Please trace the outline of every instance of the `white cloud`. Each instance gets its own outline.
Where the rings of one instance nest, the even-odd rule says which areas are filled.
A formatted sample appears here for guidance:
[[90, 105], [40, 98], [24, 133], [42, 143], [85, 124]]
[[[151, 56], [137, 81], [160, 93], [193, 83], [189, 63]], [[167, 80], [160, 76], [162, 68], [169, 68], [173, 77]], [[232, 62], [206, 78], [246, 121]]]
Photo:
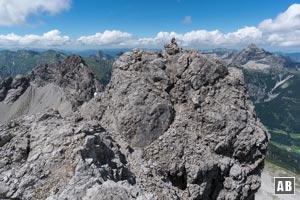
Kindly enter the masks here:
[[178, 40], [177, 41], [183, 36], [180, 34], [178, 34], [174, 32], [160, 32], [154, 37], [146, 38], [142, 38], [130, 41], [129, 41], [131, 44], [131, 46], [142, 47], [159, 47], [163, 46], [164, 43], [169, 41], [172, 40], [170, 39], [174, 37]]
[[210, 31], [204, 30], [200, 30], [188, 32], [183, 35], [182, 41], [184, 46], [199, 46], [204, 45], [209, 46], [241, 46], [246, 45], [253, 42], [260, 43], [261, 41], [262, 36], [262, 32], [258, 29], [255, 27], [246, 27], [244, 28], [236, 30], [238, 31], [227, 33], [223, 33], [218, 30]]
[[241, 29], [240, 29], [235, 32], [225, 34], [217, 30], [212, 31], [202, 30], [196, 30], [192, 31], [182, 34], [174, 32], [159, 32], [155, 37], [151, 38], [145, 38], [139, 39], [135, 41], [129, 41], [133, 46], [152, 47], [161, 47], [165, 42], [169, 42], [171, 38], [175, 37], [179, 45], [185, 47], [193, 47], [200, 48], [204, 46], [206, 47], [211, 46], [226, 46], [230, 47], [235, 46], [244, 46], [254, 42], [262, 42], [262, 32], [255, 27], [246, 27]]
[[290, 47], [300, 47], [300, 31], [293, 31], [289, 33], [276, 33], [270, 34], [267, 38], [268, 43], [273, 46]]
[[236, 46], [247, 45], [251, 43], [255, 43], [260, 44], [262, 41], [263, 36], [263, 32], [257, 28], [255, 27], [244, 27], [246, 28], [239, 29], [235, 32], [230, 33], [223, 35], [225, 36], [219, 39], [224, 40], [220, 42], [221, 45]]
[[274, 19], [267, 19], [261, 22], [258, 27], [262, 30], [264, 31], [271, 32], [290, 32], [296, 30], [300, 30], [300, 4], [293, 4], [284, 12], [280, 14]]
[[191, 23], [192, 21], [192, 17], [190, 16], [185, 16], [183, 20], [183, 24], [187, 24], [186, 25]]
[[[174, 36], [178, 44], [182, 47], [204, 48], [211, 47], [226, 47], [230, 48], [239, 47], [245, 47], [250, 43], [254, 43], [258, 45], [270, 46], [278, 48], [285, 47], [300, 47], [300, 4], [293, 4], [285, 12], [278, 15], [276, 19], [268, 19], [261, 22], [258, 27], [248, 26], [229, 33], [225, 33], [218, 30], [194, 30], [183, 33], [161, 31], [152, 37], [141, 38], [135, 37], [133, 33], [125, 32], [118, 30], [108, 30], [90, 35], [82, 36], [77, 39], [62, 35], [59, 30], [53, 30], [40, 35], [18, 35], [13, 33], [5, 35], [0, 35], [0, 46], [5, 47], [51, 47], [55, 46], [63, 48], [121, 48], [125, 47], [162, 48], [164, 43], [169, 42]], [[50, 12], [55, 13], [55, 8]]]
[[284, 47], [300, 47], [300, 4], [293, 4], [284, 12], [279, 14], [275, 19], [267, 19], [261, 22], [258, 27], [263, 31], [265, 39], [266, 39], [266, 44], [273, 46]]
[[107, 30], [101, 33], [97, 33], [93, 35], [86, 36], [82, 36], [77, 39], [73, 40], [68, 36], [64, 36], [57, 30], [53, 30], [40, 35], [29, 34], [23, 36], [12, 33], [5, 35], [0, 35], [0, 46], [7, 47], [49, 47], [72, 48], [122, 48], [126, 47], [159, 48], [163, 47], [164, 43], [169, 42], [174, 36], [178, 44], [182, 47], [204, 48], [211, 47], [242, 47], [246, 46], [250, 43], [255, 43], [259, 45], [283, 46], [286, 47], [291, 46], [295, 47], [300, 46], [299, 37], [300, 39], [300, 31], [296, 31], [288, 33], [280, 33], [264, 34], [262, 31], [255, 27], [245, 27], [234, 32], [228, 33], [223, 33], [218, 30], [211, 31], [203, 30], [196, 30], [184, 33], [168, 32], [159, 32], [155, 37], [141, 38], [134, 37], [133, 34], [116, 30]]
[[18, 25], [26, 23], [28, 16], [33, 15], [37, 15], [44, 12], [54, 15], [64, 10], [69, 8], [71, 4], [71, 0], [0, 0], [0, 26], [5, 26]]
[[191, 31], [184, 34], [180, 39], [183, 46], [193, 46], [210, 45], [208, 44], [214, 45], [216, 41], [217, 38], [222, 36], [222, 34], [221, 32], [217, 30], [213, 31], [201, 30], [194, 30], [196, 31]]
[[262, 40], [262, 32], [258, 29], [254, 27], [246, 27], [235, 32], [225, 34], [217, 30], [212, 31], [202, 30], [196, 30], [184, 33], [168, 32], [159, 32], [155, 37], [143, 38], [136, 38], [133, 34], [116, 30], [107, 30], [102, 33], [97, 33], [93, 35], [86, 36], [82, 36], [75, 40], [71, 40], [69, 36], [64, 36], [57, 30], [50, 31], [41, 35], [33, 35], [33, 34], [21, 36], [13, 33], [6, 35], [0, 35], [0, 46], [17, 47], [51, 47], [55, 46], [67, 48], [68, 47], [94, 47], [98, 48], [107, 47], [109, 48], [128, 47], [161, 48], [166, 42], [170, 42], [171, 38], [175, 37], [179, 45], [183, 47], [191, 47], [198, 48], [214, 46], [223, 46], [228, 47], [245, 46], [251, 43], [260, 43]]
[[133, 37], [133, 35], [129, 33], [116, 30], [107, 30], [102, 33], [97, 33], [94, 35], [87, 36], [83, 36], [77, 39], [77, 41], [81, 44], [93, 46], [105, 46], [103, 45], [112, 46], [110, 45], [114, 46], [121, 45], [124, 43], [126, 43], [127, 40], [131, 40]]
[[22, 36], [12, 33], [7, 35], [0, 35], [0, 46], [13, 47], [47, 47], [62, 46], [67, 44], [70, 43], [70, 38], [67, 36], [62, 36], [59, 30], [53, 30], [40, 35], [35, 35], [31, 34]]

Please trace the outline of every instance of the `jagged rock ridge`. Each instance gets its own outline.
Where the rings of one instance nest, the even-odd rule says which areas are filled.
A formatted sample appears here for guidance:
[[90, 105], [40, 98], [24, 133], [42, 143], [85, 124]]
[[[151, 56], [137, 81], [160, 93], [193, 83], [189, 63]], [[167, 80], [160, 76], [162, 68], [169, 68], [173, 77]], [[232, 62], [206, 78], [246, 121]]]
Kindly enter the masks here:
[[70, 114], [78, 108], [79, 106], [93, 97], [95, 92], [99, 92], [101, 89], [100, 83], [96, 79], [93, 73], [90, 71], [81, 57], [73, 55], [66, 58], [63, 62], [55, 64], [43, 64], [39, 65], [26, 75], [27, 76], [18, 75], [14, 78], [9, 77], [2, 80], [0, 80], [0, 112], [4, 114], [0, 114], [0, 123], [4, 123], [10, 120], [25, 114], [34, 114], [45, 110], [48, 108], [53, 108], [58, 109], [63, 116]]
[[173, 55], [157, 52], [136, 50], [124, 54], [116, 60], [113, 66], [113, 75], [111, 81], [105, 90], [90, 101], [82, 105], [76, 115], [62, 118], [58, 112], [53, 110], [16, 120], [0, 127], [0, 155], [2, 156], [0, 166], [0, 198], [29, 199], [153, 199], [253, 199], [260, 185], [260, 176], [269, 139], [269, 135], [256, 116], [245, 88], [241, 71], [235, 68], [227, 68], [216, 60], [210, 59], [195, 51], [182, 51]]
[[88, 68], [85, 64], [84, 60], [79, 56], [74, 55], [66, 58], [62, 63], [58, 64], [43, 64], [37, 67], [28, 74], [29, 78], [35, 83], [39, 86], [44, 86], [50, 82], [55, 84], [64, 89], [67, 94], [67, 98], [72, 102], [72, 106], [75, 108], [79, 106], [93, 97], [94, 93], [101, 90], [101, 86], [97, 80], [92, 72]]

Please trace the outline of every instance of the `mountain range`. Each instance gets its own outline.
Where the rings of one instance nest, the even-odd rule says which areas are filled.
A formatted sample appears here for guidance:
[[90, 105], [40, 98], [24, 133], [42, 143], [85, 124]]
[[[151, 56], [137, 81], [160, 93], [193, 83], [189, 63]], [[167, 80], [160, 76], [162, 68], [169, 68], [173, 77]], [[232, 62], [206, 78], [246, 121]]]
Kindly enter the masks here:
[[[154, 82], [150, 84], [156, 87], [165, 87], [166, 92], [175, 91], [182, 99], [175, 100], [182, 103], [186, 101], [186, 95], [187, 85], [180, 89], [183, 83], [177, 83], [178, 88], [174, 90], [173, 80], [166, 78], [171, 76], [174, 67], [178, 71], [176, 76], [181, 77], [189, 67], [194, 70], [193, 60], [198, 59], [200, 54], [193, 55], [193, 51], [185, 53], [176, 60], [168, 60], [172, 67], [167, 69], [167, 77], [159, 71], [152, 72], [149, 66], [158, 66], [165, 70], [165, 63], [155, 63], [156, 56], [152, 57], [152, 53], [136, 50], [117, 59], [114, 65], [121, 70], [112, 76], [112, 63], [115, 58], [101, 51], [95, 52], [91, 55], [83, 57], [75, 56], [68, 57], [66, 54], [53, 51], [40, 52], [24, 51], [13, 52], [3, 51], [4, 59], [0, 73], [0, 112], [5, 114], [0, 116], [0, 123], [7, 123], [16, 118], [44, 112], [49, 108], [56, 109], [61, 117], [74, 116], [72, 120], [80, 122], [83, 118], [96, 119], [102, 119], [109, 124], [112, 116], [124, 109], [127, 114], [136, 109], [135, 104], [128, 108], [113, 108], [123, 103], [117, 101], [117, 96], [122, 96], [124, 91], [117, 92], [120, 83], [126, 88], [134, 85], [137, 90], [143, 82], [138, 83], [140, 78], [146, 79], [150, 75]], [[300, 99], [298, 87], [300, 81], [299, 64], [288, 57], [269, 52], [252, 44], [240, 51], [224, 49], [216, 49], [212, 51], [202, 51], [203, 54], [215, 63], [211, 67], [217, 64], [225, 66], [230, 69], [234, 67], [238, 68], [243, 72], [246, 86], [251, 99], [254, 103], [256, 113], [271, 134], [272, 140], [269, 145], [267, 156], [268, 161], [284, 167], [299, 173], [300, 151], [300, 126], [299, 122], [300, 116]], [[126, 81], [122, 74], [122, 70], [128, 71], [128, 67], [134, 62], [138, 62], [133, 70], [140, 70], [140, 67], [146, 67], [147, 71], [143, 76], [137, 75], [136, 79]], [[134, 123], [127, 129], [137, 133], [141, 127], [132, 128], [138, 123], [146, 124], [153, 120], [151, 116], [146, 123], [137, 116], [136, 121], [129, 122], [135, 119], [136, 113], [117, 119], [117, 123]], [[125, 135], [130, 134], [123, 139], [132, 141], [137, 144], [144, 146], [143, 136], [131, 136], [130, 132], [126, 133], [126, 129], [118, 130], [112, 129], [108, 126], [107, 128], [114, 132], [125, 131]], [[97, 101], [103, 102], [102, 98], [106, 99], [103, 104], [107, 104], [114, 93], [116, 101], [109, 105], [110, 109], [114, 109], [108, 116], [103, 118], [106, 110]], [[195, 89], [207, 78], [215, 75], [205, 68], [201, 82], [194, 82], [191, 87]], [[31, 62], [29, 55], [34, 55], [34, 61], [29, 67], [21, 64], [16, 65], [17, 61], [24, 59], [26, 64]], [[111, 79], [112, 83], [107, 86], [105, 93], [101, 84], [107, 85]], [[125, 91], [124, 99], [135, 90]], [[200, 104], [192, 99], [196, 110]], [[24, 74], [12, 78], [8, 76], [20, 73]], [[157, 125], [143, 129], [145, 133]], [[183, 177], [178, 177], [172, 180], [176, 186], [176, 180]], [[52, 112], [51, 117], [59, 117]], [[166, 81], [166, 86], [159, 85]], [[173, 111], [168, 111], [171, 117]], [[116, 124], [117, 128], [122, 125]], [[158, 57], [163, 56], [157, 53]], [[186, 69], [181, 66], [188, 66]], [[187, 60], [186, 65], [183, 60]], [[169, 121], [168, 116], [165, 120]]]
[[[201, 51], [204, 55], [218, 59], [228, 66], [235, 66], [239, 68], [243, 71], [246, 84], [251, 99], [255, 105], [255, 110], [262, 121], [268, 128], [273, 137], [270, 147], [268, 158], [277, 163], [294, 171], [300, 171], [298, 163], [300, 162], [300, 151], [299, 147], [300, 141], [300, 98], [298, 88], [300, 81], [299, 63], [295, 62], [290, 58], [282, 54], [271, 53], [253, 44], [240, 51], [225, 49], [216, 49], [209, 51]], [[64, 53], [53, 51], [38, 52], [32, 51], [21, 50], [16, 52], [4, 51], [0, 51], [0, 62], [2, 77], [9, 75], [13, 76], [20, 73], [25, 74], [36, 65], [40, 63], [50, 63], [61, 62], [67, 55]], [[114, 58], [111, 53], [117, 55], [116, 51], [109, 52], [111, 55], [105, 53], [101, 51], [86, 51], [82, 53], [85, 64], [93, 71], [100, 82], [105, 85], [108, 83], [111, 77], [111, 71]], [[288, 153], [289, 157], [285, 156]], [[93, 53], [90, 55], [86, 54]]]
[[[34, 68], [36, 66], [40, 64], [51, 64], [61, 62], [69, 55], [73, 52], [65, 52], [65, 53], [58, 51], [50, 50], [44, 51], [22, 50], [12, 51], [6, 50], [2, 50], [0, 53], [0, 73], [8, 75], [13, 77], [19, 74], [24, 75]], [[85, 55], [83, 58], [84, 60], [97, 76], [101, 83], [106, 84], [109, 82], [111, 74], [111, 68], [113, 60], [113, 57], [101, 51], [87, 51], [92, 54], [87, 55], [84, 51], [81, 53]]]
[[4, 50], [0, 51], [0, 71], [9, 75], [13, 77], [19, 74], [24, 74], [28, 72], [34, 67], [38, 64], [45, 63], [56, 63], [61, 61], [66, 57], [63, 53], [51, 50], [43, 51], [45, 52], [40, 52], [29, 50], [21, 50], [15, 51]]
[[26, 74], [2, 79], [0, 87], [1, 94], [0, 107], [1, 118], [0, 133], [0, 199], [44, 199], [51, 200], [72, 199], [76, 200], [85, 199], [195, 199], [253, 199], [260, 186], [260, 179], [270, 136], [256, 115], [245, 86], [242, 71], [234, 67], [228, 67], [216, 59], [210, 58], [194, 50], [178, 50], [174, 53], [170, 51], [156, 52], [135, 49], [120, 56], [114, 61], [111, 79], [108, 85], [103, 89], [94, 73], [80, 56], [73, 55], [56, 64], [39, 64]]

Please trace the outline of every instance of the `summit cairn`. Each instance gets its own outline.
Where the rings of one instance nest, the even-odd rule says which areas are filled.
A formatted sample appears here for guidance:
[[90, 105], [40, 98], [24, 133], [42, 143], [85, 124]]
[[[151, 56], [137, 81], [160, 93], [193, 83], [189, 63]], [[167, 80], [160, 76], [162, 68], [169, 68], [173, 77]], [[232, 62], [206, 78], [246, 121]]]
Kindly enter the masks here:
[[164, 51], [165, 49], [166, 54], [170, 55], [174, 55], [180, 52], [180, 50], [178, 46], [178, 45], [175, 40], [176, 40], [174, 37], [172, 38], [170, 43], [166, 43], [164, 46]]

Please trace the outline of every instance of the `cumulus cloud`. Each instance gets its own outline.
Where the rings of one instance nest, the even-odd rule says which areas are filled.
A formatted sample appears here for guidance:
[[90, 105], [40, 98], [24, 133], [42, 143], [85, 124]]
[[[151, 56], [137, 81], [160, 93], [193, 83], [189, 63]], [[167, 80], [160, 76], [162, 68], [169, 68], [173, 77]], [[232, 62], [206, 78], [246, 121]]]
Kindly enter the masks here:
[[290, 47], [300, 47], [300, 31], [292, 31], [294, 32], [284, 33], [274, 33], [270, 34], [267, 38], [268, 43], [273, 46]]
[[284, 12], [280, 14], [274, 19], [267, 19], [261, 22], [258, 27], [262, 30], [264, 31], [273, 32], [288, 32], [296, 30], [300, 30], [300, 4], [293, 4]]
[[257, 28], [252, 26], [253, 27], [247, 27], [240, 29], [239, 29], [235, 32], [230, 33], [226, 34], [221, 38], [220, 37], [221, 41], [220, 44], [223, 45], [235, 46], [246, 45], [251, 43], [255, 43], [260, 44], [262, 41], [263, 36], [263, 32]]
[[132, 46], [151, 47], [158, 47], [163, 45], [166, 41], [170, 41], [171, 38], [175, 37], [177, 40], [183, 36], [174, 32], [160, 32], [154, 37], [142, 38], [130, 41], [128, 42], [130, 42]]
[[40, 35], [34, 35], [32, 34], [21, 36], [13, 33], [5, 35], [0, 35], [0, 46], [13, 47], [21, 47], [19, 46], [26, 47], [49, 47], [62, 46], [67, 44], [71, 41], [69, 37], [67, 36], [62, 36], [59, 30], [53, 30]]
[[17, 0], [0, 0], [0, 26], [5, 26], [18, 25], [26, 23], [28, 16], [33, 15], [37, 15], [44, 12], [51, 14], [49, 15], [54, 15], [64, 10], [69, 8], [71, 4], [71, 0]]
[[209, 44], [213, 45], [215, 44], [217, 39], [223, 36], [223, 35], [220, 31], [216, 30], [212, 31], [202, 30], [193, 30], [195, 31], [191, 31], [184, 34], [182, 36], [180, 39], [183, 46], [194, 46], [209, 45]]
[[185, 16], [183, 20], [183, 24], [187, 24], [186, 25], [191, 23], [192, 21], [192, 17], [190, 16]]
[[262, 32], [255, 27], [246, 27], [230, 33], [225, 34], [217, 30], [212, 31], [202, 30], [196, 30], [188, 32], [182, 34], [174, 32], [159, 32], [155, 37], [151, 38], [145, 38], [139, 39], [135, 41], [130, 41], [134, 46], [151, 47], [159, 47], [172, 38], [175, 37], [180, 46], [186, 47], [219, 46], [240, 46], [245, 45], [256, 42], [261, 42], [262, 38]]
[[33, 35], [33, 34], [21, 36], [13, 33], [5, 35], [0, 35], [0, 46], [9, 47], [51, 47], [55, 46], [65, 48], [121, 48], [126, 47], [130, 48], [134, 47], [151, 48], [161, 48], [165, 42], [169, 42], [171, 38], [175, 37], [178, 44], [182, 47], [204, 48], [211, 47], [226, 47], [230, 48], [239, 47], [243, 47], [251, 43], [259, 45], [279, 47], [300, 47], [300, 19], [296, 20], [300, 15], [300, 4], [292, 4], [285, 12], [280, 14], [274, 19], [268, 19], [261, 22], [257, 27], [253, 26], [247, 26], [232, 32], [226, 33], [216, 30], [193, 30], [185, 33], [171, 32], [167, 32], [163, 31], [159, 32], [153, 37], [140, 38], [136, 37], [133, 33], [125, 32], [118, 30], [107, 30], [103, 32], [99, 32], [92, 35], [88, 35], [82, 36], [76, 39], [70, 39], [70, 37], [62, 35], [59, 30], [53, 30], [40, 35]]
[[123, 44], [127, 42], [125, 41], [131, 40], [133, 37], [133, 35], [129, 33], [116, 30], [107, 30], [102, 33], [97, 33], [94, 35], [87, 36], [83, 36], [77, 39], [77, 41], [81, 44], [93, 46], [102, 46], [107, 45], [105, 46], [110, 46], [125, 45]]
[[155, 37], [141, 38], [134, 37], [134, 35], [130, 33], [117, 30], [107, 30], [101, 33], [97, 33], [93, 35], [86, 36], [82, 36], [75, 40], [71, 40], [69, 36], [64, 36], [57, 30], [53, 30], [40, 35], [36, 35], [32, 34], [21, 36], [13, 33], [5, 35], [0, 35], [0, 46], [13, 47], [53, 47], [53, 46], [66, 48], [71, 47], [95, 47], [99, 48], [104, 47], [111, 47], [115, 48], [122, 47], [133, 47], [158, 48], [162, 47], [164, 43], [169, 42], [171, 38], [175, 37], [179, 45], [183, 47], [193, 47], [197, 48], [213, 46], [224, 46], [228, 47], [239, 46], [244, 46], [250, 43], [262, 41], [262, 34], [260, 30], [254, 27], [246, 27], [235, 32], [225, 34], [217, 30], [212, 31], [202, 30], [196, 30], [184, 33], [168, 32], [159, 32]]
[[264, 36], [266, 40], [266, 43], [273, 46], [284, 47], [300, 47], [300, 39], [299, 41], [300, 35], [300, 4], [293, 4], [284, 12], [279, 14], [275, 19], [267, 19], [261, 22], [258, 26], [260, 30], [264, 33]]
[[[268, 19], [264, 20], [256, 27], [252, 26], [250, 27], [246, 26], [233, 32], [223, 33], [218, 30], [209, 31], [207, 30], [195, 30], [181, 34], [173, 32], [161, 32], [152, 38], [145, 38], [135, 41], [135, 45], [146, 46], [159, 46], [173, 37], [175, 37], [180, 45], [185, 47], [212, 47], [216, 46], [233, 47], [243, 47], [250, 43], [254, 43], [258, 45], [284, 47], [300, 47], [300, 4], [292, 4], [285, 12], [281, 13], [274, 19]], [[189, 22], [188, 17], [184, 21]]]

